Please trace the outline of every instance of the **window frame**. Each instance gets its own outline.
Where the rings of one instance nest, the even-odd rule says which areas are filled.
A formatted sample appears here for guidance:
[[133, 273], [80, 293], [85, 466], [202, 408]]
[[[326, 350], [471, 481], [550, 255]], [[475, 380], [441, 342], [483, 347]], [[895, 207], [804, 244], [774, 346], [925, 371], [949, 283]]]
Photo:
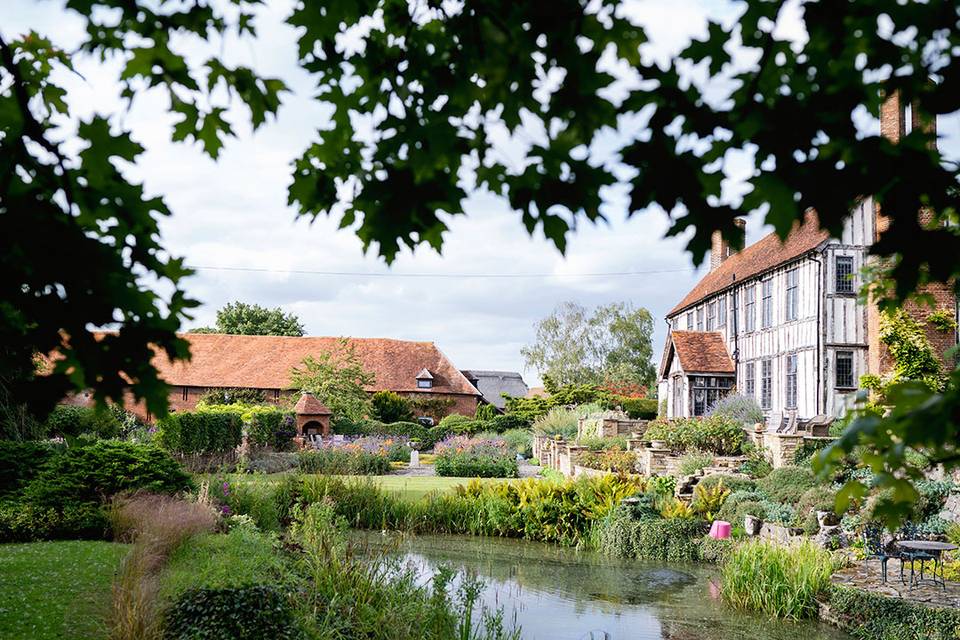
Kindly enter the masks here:
[[706, 325], [706, 331], [713, 331], [716, 325], [716, 315], [717, 311], [716, 302], [712, 302], [707, 304]]
[[[853, 390], [857, 389], [856, 380], [855, 354], [853, 350], [836, 350], [834, 356], [835, 360], [834, 365], [834, 386], [836, 389]], [[849, 384], [841, 384], [841, 374], [840, 365], [841, 359], [849, 360]]]
[[417, 379], [417, 389], [433, 389], [433, 380], [425, 378], [420, 378], [422, 379]]
[[686, 314], [686, 330], [691, 331], [694, 329], [693, 311], [688, 311]]
[[797, 409], [798, 403], [798, 357], [796, 353], [785, 355], [785, 369], [784, 373], [785, 387], [785, 409]]
[[760, 404], [762, 409], [769, 410], [772, 408], [772, 398], [773, 362], [771, 358], [766, 358], [761, 360], [761, 377]]
[[[690, 414], [695, 417], [702, 416], [720, 399], [728, 395], [735, 385], [734, 376], [700, 375], [689, 375], [688, 379], [689, 383], [689, 402]], [[701, 398], [697, 399], [698, 391]]]
[[744, 290], [744, 332], [752, 332], [756, 330], [756, 284], [749, 284]]
[[767, 278], [761, 282], [761, 328], [766, 329], [773, 326], [773, 282], [772, 278]]
[[704, 328], [704, 310], [702, 306], [701, 306], [696, 309], [696, 330], [699, 332], [703, 332]]
[[744, 385], [745, 395], [755, 400], [756, 398], [756, 362], [752, 361], [743, 364], [745, 368], [744, 379]]
[[793, 321], [798, 319], [799, 315], [799, 271], [796, 267], [786, 272], [785, 305], [785, 321]]
[[726, 326], [727, 317], [727, 294], [722, 294], [717, 301], [717, 328], [721, 328]]
[[[854, 258], [853, 256], [839, 254], [834, 256], [834, 280], [835, 294], [851, 295], [856, 293], [855, 289]], [[846, 265], [844, 270], [849, 269], [845, 274], [841, 275], [841, 264]]]

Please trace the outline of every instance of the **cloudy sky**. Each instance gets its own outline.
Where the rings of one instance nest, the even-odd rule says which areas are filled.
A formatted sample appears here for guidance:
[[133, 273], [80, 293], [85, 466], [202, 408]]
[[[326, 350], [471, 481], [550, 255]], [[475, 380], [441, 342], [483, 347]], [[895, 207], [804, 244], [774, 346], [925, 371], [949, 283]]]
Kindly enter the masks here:
[[[359, 241], [349, 230], [337, 231], [335, 219], [297, 220], [285, 201], [291, 161], [299, 156], [330, 112], [311, 99], [313, 82], [296, 64], [295, 31], [282, 23], [290, 2], [270, 0], [258, 19], [259, 38], [254, 42], [226, 42], [222, 53], [232, 62], [251, 66], [263, 74], [282, 78], [291, 87], [277, 118], [254, 133], [241, 125], [215, 163], [193, 145], [170, 143], [171, 117], [164, 112], [167, 102], [163, 94], [147, 94], [117, 119], [147, 150], [130, 176], [143, 181], [150, 193], [163, 194], [174, 215], [162, 224], [165, 247], [199, 270], [186, 284], [187, 292], [203, 303], [191, 325], [212, 324], [216, 309], [233, 299], [280, 307], [299, 315], [311, 335], [345, 335], [434, 341], [461, 368], [524, 370], [519, 348], [533, 339], [533, 324], [562, 301], [571, 300], [589, 306], [624, 300], [649, 309], [656, 319], [655, 351], [664, 343], [664, 316], [700, 276], [683, 250], [684, 239], [663, 239], [667, 216], [655, 210], [626, 219], [623, 203], [607, 206], [608, 224], [582, 224], [569, 240], [565, 257], [538, 234], [530, 238], [510, 208], [493, 197], [473, 197], [465, 206], [466, 215], [451, 219], [442, 256], [425, 249], [403, 253], [389, 269], [376, 255], [364, 255]], [[660, 58], [682, 46], [693, 35], [704, 34], [707, 15], [729, 18], [733, 14], [728, 3], [645, 0], [624, 4], [631, 17], [648, 27], [653, 42], [647, 53]], [[0, 31], [6, 38], [34, 29], [69, 51], [82, 38], [82, 23], [58, 1], [4, 0], [0, 9]], [[120, 112], [116, 65], [77, 60], [79, 75], [63, 78], [75, 118]], [[960, 126], [954, 121], [940, 125], [951, 141], [960, 138]], [[780, 29], [796, 27], [796, 5], [786, 11]], [[764, 232], [760, 221], [752, 220], [748, 228], [748, 243]], [[529, 383], [540, 381], [536, 370], [524, 373]], [[243, 112], [236, 112], [234, 122], [242, 122]]]

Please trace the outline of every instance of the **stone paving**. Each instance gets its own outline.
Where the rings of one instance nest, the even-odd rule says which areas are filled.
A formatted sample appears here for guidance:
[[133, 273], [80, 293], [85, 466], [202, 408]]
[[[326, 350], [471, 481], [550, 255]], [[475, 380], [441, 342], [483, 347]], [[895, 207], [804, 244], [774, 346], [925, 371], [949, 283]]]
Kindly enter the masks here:
[[[942, 607], [960, 608], [960, 583], [947, 581], [946, 588], [925, 584], [910, 589], [908, 583], [902, 583], [900, 579], [900, 561], [892, 557], [887, 563], [888, 577], [887, 582], [882, 582], [881, 567], [879, 560], [854, 561], [854, 565], [834, 573], [832, 580], [834, 584], [859, 588], [863, 590], [875, 592], [888, 597], [900, 598], [934, 607]], [[909, 581], [909, 563], [904, 568], [904, 578]]]

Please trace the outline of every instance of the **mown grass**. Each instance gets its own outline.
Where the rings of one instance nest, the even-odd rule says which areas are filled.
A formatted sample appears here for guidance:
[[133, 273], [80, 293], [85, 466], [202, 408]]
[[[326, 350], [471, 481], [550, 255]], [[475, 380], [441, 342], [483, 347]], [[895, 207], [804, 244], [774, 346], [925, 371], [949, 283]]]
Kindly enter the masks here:
[[35, 640], [88, 640], [107, 637], [107, 616], [111, 601], [111, 582], [122, 558], [128, 550], [128, 545], [98, 541], [58, 541], [0, 545], [0, 638], [19, 638]]

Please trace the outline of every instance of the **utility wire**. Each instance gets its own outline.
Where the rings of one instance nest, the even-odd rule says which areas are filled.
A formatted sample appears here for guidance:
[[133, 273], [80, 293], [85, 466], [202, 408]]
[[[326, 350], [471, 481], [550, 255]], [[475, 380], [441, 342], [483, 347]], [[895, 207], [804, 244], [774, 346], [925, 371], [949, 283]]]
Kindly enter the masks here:
[[584, 273], [514, 273], [422, 273], [329, 271], [290, 269], [292, 270], [245, 267], [188, 265], [190, 269], [201, 271], [218, 271], [306, 275], [383, 278], [477, 278], [500, 279], [535, 278], [596, 277], [625, 277], [687, 272], [692, 274], [697, 269], [691, 268], [612, 272]]

